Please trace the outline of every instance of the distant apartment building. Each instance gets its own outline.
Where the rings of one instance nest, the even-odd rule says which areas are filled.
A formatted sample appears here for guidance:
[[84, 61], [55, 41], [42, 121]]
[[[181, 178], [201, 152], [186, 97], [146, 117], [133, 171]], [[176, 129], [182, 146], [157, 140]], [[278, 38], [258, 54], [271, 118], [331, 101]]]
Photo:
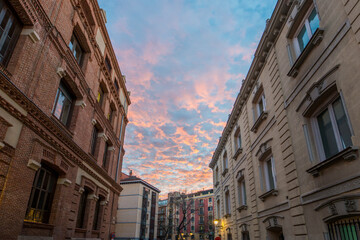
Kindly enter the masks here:
[[140, 178], [132, 175], [131, 170], [129, 175], [122, 173], [120, 184], [123, 189], [119, 198], [116, 221], [115, 239], [138, 240], [153, 240], [157, 239], [158, 217], [158, 199], [160, 190]]
[[127, 114], [130, 103], [130, 94], [127, 90], [125, 80], [120, 70], [106, 27], [106, 14], [99, 6], [96, 0], [67, 1], [41, 0], [0, 0], [0, 203], [0, 239], [10, 240], [15, 239], [109, 239], [111, 234], [115, 229], [115, 208], [121, 189], [119, 181], [125, 151], [123, 147], [125, 131], [128, 121]]
[[195, 240], [204, 239], [213, 239], [214, 235], [213, 216], [214, 216], [213, 201], [213, 189], [208, 190], [204, 190], [188, 194], [177, 192], [169, 193], [167, 201], [165, 225], [158, 227], [164, 230], [163, 236], [169, 239], [197, 239]]
[[331, 240], [360, 238], [360, 161], [359, 156], [360, 134], [360, 103], [358, 95], [360, 91], [360, 0], [279, 0], [271, 17], [268, 21], [249, 71], [243, 83], [210, 164], [213, 173], [216, 225], [216, 235], [226, 240], [237, 239], [318, 239]]
[[159, 200], [158, 205], [158, 232], [157, 239], [165, 239], [166, 237], [166, 229], [163, 228], [166, 226], [167, 218], [167, 206], [168, 202], [167, 199], [165, 200]]

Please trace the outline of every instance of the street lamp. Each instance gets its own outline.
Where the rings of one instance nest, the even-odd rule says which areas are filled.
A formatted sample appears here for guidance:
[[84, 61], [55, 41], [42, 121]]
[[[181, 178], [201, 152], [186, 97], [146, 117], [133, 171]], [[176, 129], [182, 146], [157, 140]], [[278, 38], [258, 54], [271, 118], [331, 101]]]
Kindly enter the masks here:
[[216, 226], [219, 222], [219, 220], [217, 219], [216, 220], [215, 218], [214, 223]]

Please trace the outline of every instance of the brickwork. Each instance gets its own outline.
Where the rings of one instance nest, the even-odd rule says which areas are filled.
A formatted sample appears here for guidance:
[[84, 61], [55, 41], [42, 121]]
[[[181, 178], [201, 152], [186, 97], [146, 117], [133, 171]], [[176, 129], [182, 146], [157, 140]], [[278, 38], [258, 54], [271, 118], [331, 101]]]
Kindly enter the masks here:
[[[119, 184], [123, 156], [125, 152], [123, 145], [125, 130], [127, 123], [127, 107], [131, 102], [107, 32], [100, 8], [96, 0], [70, 1], [40, 0], [21, 1], [5, 1], [14, 16], [19, 19], [22, 31], [18, 38], [14, 40], [14, 48], [10, 53], [10, 58], [7, 64], [0, 67], [0, 233], [0, 239], [28, 239], [28, 237], [50, 239], [92, 238], [109, 239], [110, 233], [115, 231], [116, 208], [119, 195], [122, 189]], [[28, 220], [29, 209], [28, 204], [36, 196], [32, 189], [36, 174], [43, 167], [49, 168], [57, 178], [51, 200], [48, 220]], [[68, 117], [65, 124], [54, 111], [60, 83], [65, 85], [72, 98]], [[86, 223], [82, 229], [76, 228], [81, 192], [84, 187], [90, 189], [91, 198], [86, 201]], [[82, 50], [82, 56], [79, 64], [74, 56], [70, 44], [73, 34]], [[91, 140], [94, 124], [99, 128], [95, 156], [91, 155]], [[107, 90], [101, 107], [96, 100], [100, 83]], [[106, 68], [104, 63], [106, 55], [110, 60], [112, 67], [110, 73]], [[110, 108], [110, 103], [115, 112], [111, 123], [107, 118]], [[98, 228], [94, 229], [96, 207], [98, 211]], [[104, 42], [96, 41], [95, 34], [100, 34]], [[103, 168], [103, 158], [105, 150], [107, 164]], [[114, 84], [116, 78], [120, 89], [117, 91]], [[119, 127], [124, 118], [123, 131]], [[104, 51], [99, 50], [105, 46]], [[63, 113], [65, 108], [60, 108]]]

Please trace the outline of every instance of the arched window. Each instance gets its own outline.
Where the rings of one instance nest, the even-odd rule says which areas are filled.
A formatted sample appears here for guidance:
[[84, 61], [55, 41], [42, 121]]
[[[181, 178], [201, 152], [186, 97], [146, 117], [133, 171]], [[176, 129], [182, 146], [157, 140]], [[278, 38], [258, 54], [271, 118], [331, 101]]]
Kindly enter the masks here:
[[360, 216], [355, 216], [357, 217], [342, 218], [344, 219], [337, 220], [328, 224], [329, 237], [333, 240], [354, 239], [360, 239]]

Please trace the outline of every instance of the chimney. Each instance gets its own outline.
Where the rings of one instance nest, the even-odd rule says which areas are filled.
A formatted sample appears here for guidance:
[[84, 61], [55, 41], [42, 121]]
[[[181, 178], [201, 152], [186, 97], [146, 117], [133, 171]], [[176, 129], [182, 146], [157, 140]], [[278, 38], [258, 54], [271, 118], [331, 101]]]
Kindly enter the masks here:
[[129, 171], [129, 176], [132, 176], [132, 170]]

